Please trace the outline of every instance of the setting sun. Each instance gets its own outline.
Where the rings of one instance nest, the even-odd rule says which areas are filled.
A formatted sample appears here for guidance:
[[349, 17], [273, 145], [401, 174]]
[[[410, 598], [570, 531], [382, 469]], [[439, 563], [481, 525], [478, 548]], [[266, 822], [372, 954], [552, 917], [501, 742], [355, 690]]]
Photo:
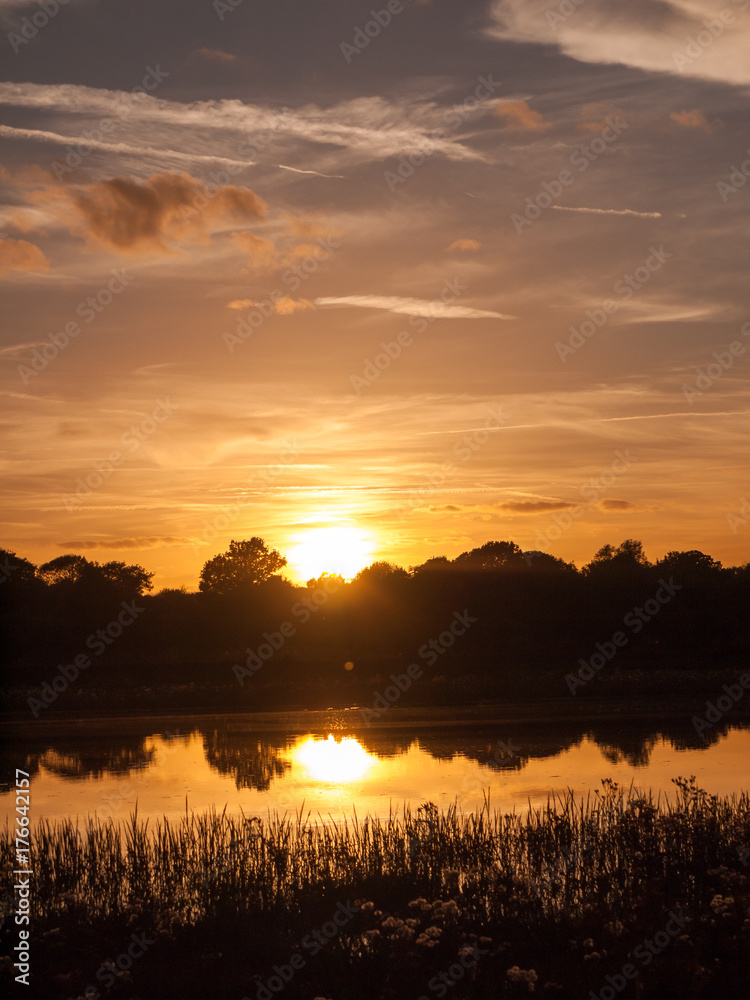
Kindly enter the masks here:
[[289, 550], [288, 561], [294, 575], [302, 582], [325, 573], [339, 574], [346, 579], [350, 579], [371, 562], [375, 546], [371, 538], [363, 531], [354, 527], [334, 526], [308, 529], [292, 538], [293, 544]]
[[325, 740], [320, 740], [310, 736], [296, 745], [291, 752], [294, 763], [303, 766], [311, 777], [320, 781], [331, 783], [342, 783], [362, 778], [377, 762], [377, 758], [368, 754], [356, 738], [344, 738], [338, 743], [332, 734]]

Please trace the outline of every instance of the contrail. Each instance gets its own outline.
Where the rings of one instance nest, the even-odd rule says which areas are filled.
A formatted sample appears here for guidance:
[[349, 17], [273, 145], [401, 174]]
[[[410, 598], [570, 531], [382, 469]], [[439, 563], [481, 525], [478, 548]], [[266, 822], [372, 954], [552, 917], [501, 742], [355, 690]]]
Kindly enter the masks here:
[[281, 164], [275, 165], [279, 168], [302, 174], [308, 174], [328, 178], [345, 179], [344, 175], [332, 175], [308, 169], [301, 169]]
[[550, 206], [555, 210], [562, 211], [595, 214], [600, 214], [630, 216], [645, 218], [662, 218], [661, 213], [657, 212], [641, 212], [629, 209], [606, 209], [583, 207], [569, 207], [557, 205]]

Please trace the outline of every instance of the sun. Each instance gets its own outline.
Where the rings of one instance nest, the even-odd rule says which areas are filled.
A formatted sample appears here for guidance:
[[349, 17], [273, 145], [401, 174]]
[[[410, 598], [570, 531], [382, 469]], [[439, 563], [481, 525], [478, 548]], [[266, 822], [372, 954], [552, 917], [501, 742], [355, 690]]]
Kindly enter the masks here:
[[302, 582], [318, 577], [323, 573], [339, 574], [345, 579], [350, 579], [371, 562], [375, 544], [365, 532], [355, 527], [343, 526], [332, 526], [307, 529], [292, 538], [293, 545], [288, 552], [288, 560], [291, 568], [297, 578]]

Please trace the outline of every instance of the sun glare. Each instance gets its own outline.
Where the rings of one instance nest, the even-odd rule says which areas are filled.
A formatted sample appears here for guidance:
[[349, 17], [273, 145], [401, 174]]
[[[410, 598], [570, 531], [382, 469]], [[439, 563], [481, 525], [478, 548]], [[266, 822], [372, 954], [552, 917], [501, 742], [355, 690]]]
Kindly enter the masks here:
[[293, 544], [287, 553], [291, 568], [300, 582], [319, 577], [323, 573], [339, 574], [346, 579], [350, 579], [371, 562], [375, 546], [366, 533], [355, 527], [334, 527], [311, 528], [293, 537]]
[[369, 754], [355, 738], [343, 738], [339, 743], [330, 734], [326, 741], [307, 736], [290, 751], [293, 762], [306, 770], [309, 776], [319, 781], [330, 783], [345, 783], [362, 778], [377, 762], [377, 758]]

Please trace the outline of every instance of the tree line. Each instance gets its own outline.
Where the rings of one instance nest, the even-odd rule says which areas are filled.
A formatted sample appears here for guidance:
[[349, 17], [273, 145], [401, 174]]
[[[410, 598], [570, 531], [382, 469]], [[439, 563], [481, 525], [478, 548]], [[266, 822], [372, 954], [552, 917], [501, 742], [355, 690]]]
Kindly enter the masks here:
[[[299, 587], [283, 576], [286, 558], [258, 537], [235, 541], [203, 564], [197, 591], [168, 588], [153, 594], [152, 574], [139, 565], [115, 561], [100, 563], [69, 553], [38, 566], [8, 550], [0, 550], [0, 618], [6, 642], [6, 688], [28, 688], [48, 677], [58, 665], [94, 648], [98, 659], [66, 698], [84, 699], [83, 691], [200, 686], [226, 690], [244, 706], [271, 689], [288, 695], [317, 692], [312, 700], [333, 701], [335, 692], [349, 692], [352, 698], [370, 697], [375, 686], [416, 663], [420, 668], [413, 694], [417, 699], [459, 687], [465, 697], [521, 691], [569, 695], [571, 671], [586, 679], [586, 694], [613, 684], [617, 678], [668, 669], [682, 671], [686, 679], [708, 671], [746, 669], [750, 642], [750, 565], [726, 567], [700, 550], [672, 551], [652, 563], [637, 539], [601, 547], [583, 568], [540, 551], [524, 551], [513, 541], [489, 541], [452, 559], [439, 555], [407, 569], [386, 561], [373, 562], [349, 582], [328, 573]], [[457, 637], [449, 631], [457, 613], [472, 623]], [[597, 669], [580, 674], [580, 665], [592, 662]], [[103, 637], [98, 648], [91, 646], [95, 634]]]

